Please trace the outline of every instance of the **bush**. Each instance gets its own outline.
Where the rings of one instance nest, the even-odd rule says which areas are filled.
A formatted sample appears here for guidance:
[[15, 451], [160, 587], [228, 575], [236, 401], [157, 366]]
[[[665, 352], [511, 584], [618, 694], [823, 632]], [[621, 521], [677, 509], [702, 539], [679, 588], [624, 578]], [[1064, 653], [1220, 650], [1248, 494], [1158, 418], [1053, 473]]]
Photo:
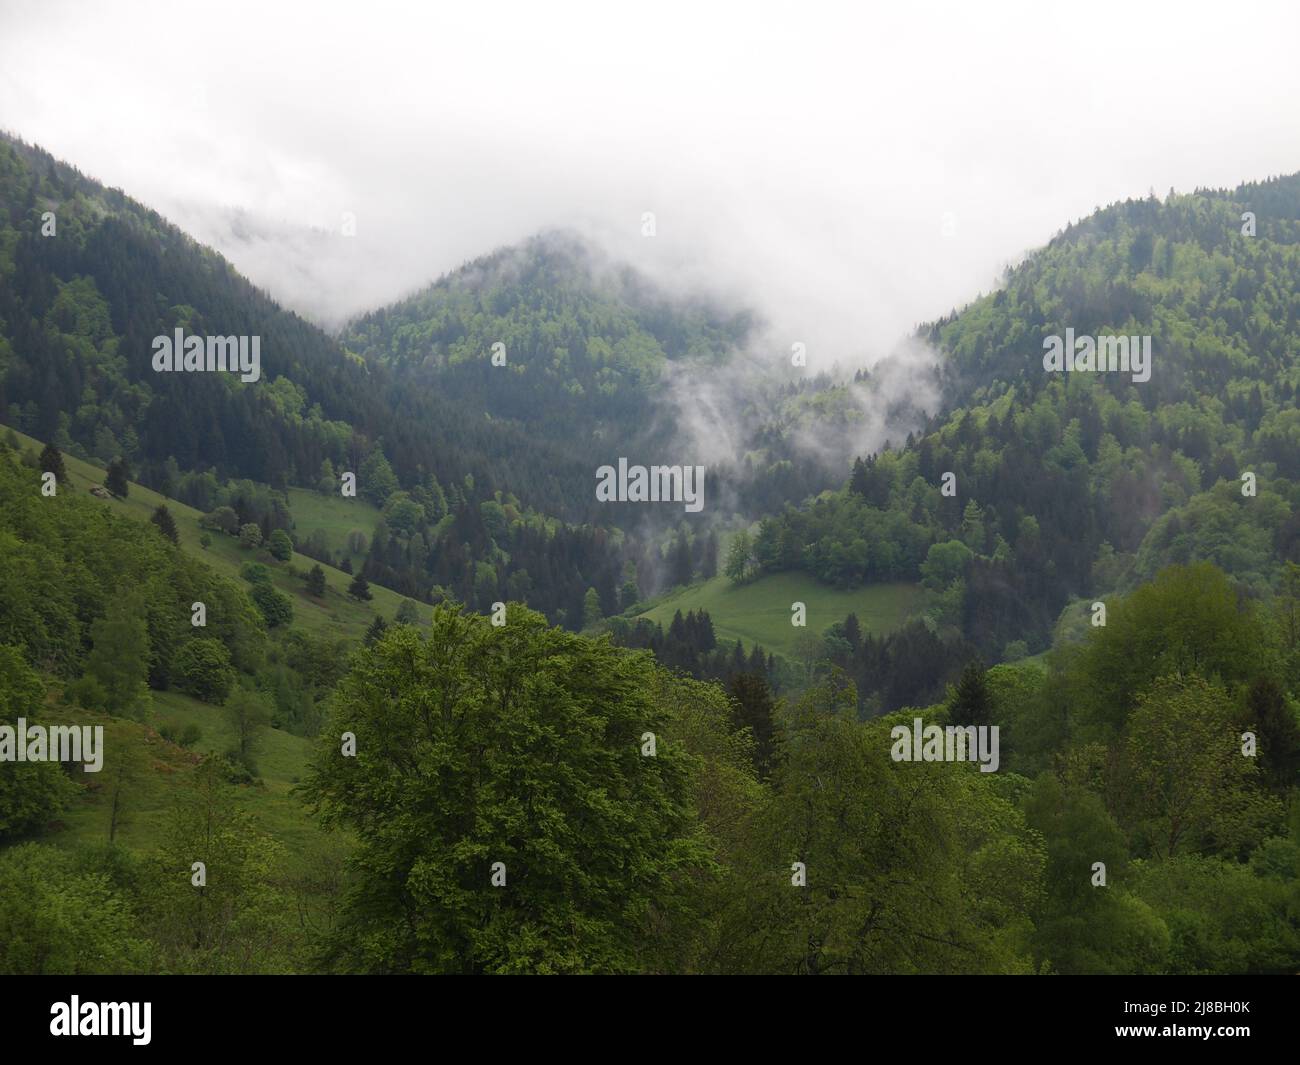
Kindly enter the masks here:
[[258, 581], [253, 584], [252, 598], [262, 615], [268, 628], [291, 624], [294, 614], [292, 603], [286, 596], [276, 591], [268, 581]]
[[240, 528], [236, 512], [230, 506], [221, 506], [204, 515], [200, 521], [201, 527], [214, 529], [229, 535], [234, 535], [238, 533]]
[[229, 651], [219, 640], [204, 637], [192, 639], [183, 646], [173, 661], [173, 674], [177, 679], [177, 688], [206, 702], [217, 703], [224, 701], [235, 679], [235, 672], [232, 667]]
[[268, 543], [270, 552], [274, 558], [282, 562], [287, 562], [292, 558], [293, 550], [292, 540], [283, 529], [276, 529], [272, 533]]

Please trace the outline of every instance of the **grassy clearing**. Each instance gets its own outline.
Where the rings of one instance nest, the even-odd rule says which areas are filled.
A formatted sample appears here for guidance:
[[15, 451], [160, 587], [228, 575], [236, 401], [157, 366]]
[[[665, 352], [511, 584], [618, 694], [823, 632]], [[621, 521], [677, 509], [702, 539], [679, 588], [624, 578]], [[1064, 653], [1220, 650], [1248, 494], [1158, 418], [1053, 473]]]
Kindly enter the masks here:
[[803, 602], [807, 609], [807, 630], [820, 633], [852, 612], [856, 614], [864, 632], [880, 635], [900, 627], [920, 607], [923, 591], [918, 585], [907, 583], [878, 584], [850, 590], [838, 590], [823, 585], [807, 574], [792, 571], [767, 576], [745, 585], [735, 585], [728, 577], [719, 576], [667, 595], [641, 616], [667, 626], [676, 612], [703, 609], [710, 613], [718, 640], [732, 642], [738, 639], [748, 648], [757, 642], [768, 651], [783, 655], [792, 654], [795, 639], [802, 630], [791, 625], [793, 602]]
[[[346, 546], [348, 534], [355, 530], [364, 534], [368, 543], [373, 530], [381, 515], [379, 510], [371, 504], [359, 498], [345, 498], [340, 495], [326, 496], [308, 489], [290, 488], [287, 494], [295, 525], [295, 533], [301, 538], [318, 529], [324, 532], [331, 552], [340, 557]], [[348, 553], [354, 568], [359, 568], [365, 556]]]

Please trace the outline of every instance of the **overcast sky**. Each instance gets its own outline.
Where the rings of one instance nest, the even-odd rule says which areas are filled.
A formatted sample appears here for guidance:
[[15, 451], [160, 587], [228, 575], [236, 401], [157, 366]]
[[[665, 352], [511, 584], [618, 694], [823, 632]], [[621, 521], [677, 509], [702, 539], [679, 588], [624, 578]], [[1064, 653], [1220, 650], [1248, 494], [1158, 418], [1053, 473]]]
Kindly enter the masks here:
[[[732, 295], [758, 307], [787, 338], [808, 343], [809, 358], [871, 359], [913, 327], [991, 288], [1004, 266], [1072, 221], [1117, 198], [1227, 184], [1300, 170], [1300, 3], [1157, 3], [754, 3], [425, 3], [71, 3], [0, 0], [0, 125], [153, 206], [222, 253], [287, 304], [327, 324], [391, 300], [471, 258], [550, 226], [575, 226], [595, 235], [620, 256], [675, 284]], [[356, 237], [338, 235], [344, 211], [356, 215]], [[643, 212], [655, 213], [656, 236], [641, 236]]]

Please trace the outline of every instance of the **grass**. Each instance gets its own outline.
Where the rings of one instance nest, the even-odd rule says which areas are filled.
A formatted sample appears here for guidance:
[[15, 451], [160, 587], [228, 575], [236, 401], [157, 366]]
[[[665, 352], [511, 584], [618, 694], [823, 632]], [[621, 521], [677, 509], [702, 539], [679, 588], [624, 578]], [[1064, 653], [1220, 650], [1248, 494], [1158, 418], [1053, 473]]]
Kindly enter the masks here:
[[[316, 530], [322, 530], [326, 535], [330, 551], [341, 560], [349, 533], [355, 530], [364, 533], [368, 542], [372, 531], [381, 516], [380, 511], [370, 503], [359, 498], [345, 498], [340, 495], [325, 496], [309, 489], [289, 488], [288, 493], [290, 509], [295, 523], [295, 533], [301, 538]], [[364, 559], [363, 555], [347, 553], [354, 567], [358, 568]]]
[[[203, 561], [215, 571], [238, 579], [241, 565], [248, 560], [265, 564], [275, 587], [293, 600], [294, 626], [313, 633], [359, 641], [378, 612], [391, 621], [403, 597], [372, 582], [370, 588], [373, 598], [369, 603], [360, 603], [345, 594], [353, 578], [339, 569], [321, 564], [326, 577], [326, 593], [320, 600], [307, 594], [302, 576], [316, 561], [296, 553], [288, 563], [277, 562], [265, 549], [252, 550], [241, 548], [236, 538], [207, 530], [212, 542], [206, 550], [201, 544], [200, 511], [130, 481], [127, 498], [102, 500], [89, 495], [90, 487], [103, 484], [104, 469], [64, 453], [64, 463], [75, 491], [132, 518], [147, 522], [158, 505], [165, 504], [176, 522], [182, 549]], [[321, 521], [329, 536], [338, 535], [340, 545], [352, 528], [371, 529], [379, 511], [359, 499], [327, 499], [309, 491], [293, 489], [290, 494], [292, 508], [302, 507], [306, 517], [301, 518], [294, 508], [295, 532], [302, 538], [315, 527], [311, 521]], [[42, 450], [43, 443], [14, 430], [24, 449]], [[427, 623], [431, 617], [432, 607], [416, 602], [420, 620]]]
[[[802, 631], [823, 632], [831, 625], [842, 621], [851, 611], [856, 614], [864, 632], [878, 635], [898, 629], [919, 608], [923, 594], [920, 586], [909, 583], [876, 584], [850, 590], [837, 590], [821, 584], [807, 574], [792, 571], [770, 575], [742, 586], [722, 575], [666, 595], [642, 616], [668, 627], [675, 612], [704, 609], [710, 614], [719, 642], [740, 640], [747, 648], [758, 642], [766, 651], [788, 656], [793, 652], [795, 639]], [[806, 631], [792, 626], [792, 603], [803, 602], [806, 607]]]
[[[151, 692], [152, 707], [143, 721], [114, 717], [70, 705], [59, 706], [56, 717], [61, 724], [103, 725], [105, 749], [110, 753], [100, 774], [84, 774], [85, 790], [61, 818], [61, 830], [49, 838], [59, 846], [108, 842], [115, 785], [113, 770], [121, 761], [135, 768], [122, 787], [123, 796], [115, 842], [138, 852], [150, 851], [162, 843], [175, 797], [202, 753], [223, 753], [235, 747], [235, 737], [222, 709], [176, 692]], [[305, 771], [313, 741], [268, 727], [259, 732], [253, 751], [260, 782], [236, 787], [237, 802], [254, 817], [259, 827], [284, 845], [284, 860], [291, 870], [305, 869], [316, 855], [336, 849], [341, 841], [320, 829], [293, 788]], [[188, 750], [162, 738], [158, 730], [169, 725], [178, 732], [188, 724], [198, 725], [202, 737]]]

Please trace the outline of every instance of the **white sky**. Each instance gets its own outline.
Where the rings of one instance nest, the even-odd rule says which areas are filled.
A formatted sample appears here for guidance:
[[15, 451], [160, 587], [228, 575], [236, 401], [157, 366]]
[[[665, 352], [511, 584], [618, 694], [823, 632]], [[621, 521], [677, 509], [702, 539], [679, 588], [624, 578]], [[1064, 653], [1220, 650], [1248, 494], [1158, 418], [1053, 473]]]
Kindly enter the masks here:
[[[999, 2], [864, 4], [777, 3], [416, 3], [68, 2], [0, 0], [0, 125], [162, 211], [291, 306], [328, 323], [393, 299], [471, 258], [550, 226], [578, 226], [663, 280], [738, 296], [766, 313], [781, 336], [807, 343], [809, 359], [873, 357], [909, 330], [990, 288], [1003, 266], [1097, 206], [1125, 197], [1227, 184], [1300, 170], [1300, 3]], [[307, 226], [337, 232], [343, 211], [356, 214], [357, 237], [311, 235]], [[657, 236], [640, 236], [642, 212], [656, 213]], [[241, 240], [230, 227], [235, 208], [246, 212]], [[945, 211], [955, 216], [955, 234], [941, 233]]]

